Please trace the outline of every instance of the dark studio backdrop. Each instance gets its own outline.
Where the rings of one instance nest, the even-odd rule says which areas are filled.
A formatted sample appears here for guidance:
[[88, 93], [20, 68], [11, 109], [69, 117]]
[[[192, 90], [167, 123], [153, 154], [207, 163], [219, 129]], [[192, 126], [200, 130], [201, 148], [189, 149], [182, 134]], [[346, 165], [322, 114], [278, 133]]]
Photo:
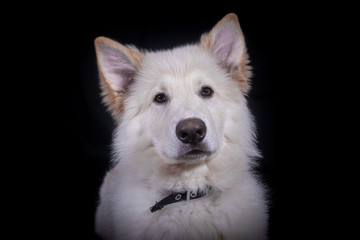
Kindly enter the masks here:
[[286, 237], [294, 232], [300, 235], [311, 227], [306, 224], [296, 224], [303, 215], [301, 206], [297, 205], [298, 197], [294, 194], [298, 181], [292, 176], [297, 167], [288, 161], [298, 162], [302, 157], [301, 152], [292, 151], [298, 140], [292, 136], [302, 130], [297, 125], [301, 119], [294, 118], [292, 112], [298, 102], [295, 98], [296, 92], [294, 82], [299, 77], [294, 74], [295, 56], [299, 55], [303, 49], [297, 47], [297, 37], [293, 29], [295, 22], [290, 8], [285, 12], [275, 5], [240, 4], [240, 6], [224, 6], [192, 11], [176, 9], [168, 11], [133, 11], [116, 13], [116, 9], [110, 9], [111, 13], [102, 12], [98, 13], [76, 12], [69, 16], [64, 13], [59, 21], [44, 29], [42, 34], [47, 37], [43, 54], [52, 58], [42, 58], [41, 64], [51, 66], [47, 70], [51, 75], [51, 86], [41, 93], [51, 98], [44, 103], [42, 94], [35, 97], [41, 112], [41, 145], [41, 168], [37, 169], [51, 183], [51, 187], [47, 187], [43, 177], [35, 177], [36, 183], [31, 194], [40, 193], [47, 195], [35, 204], [44, 211], [40, 222], [35, 222], [32, 231], [40, 235], [44, 232], [50, 232], [63, 239], [96, 239], [94, 232], [94, 216], [98, 198], [98, 191], [106, 171], [109, 167], [111, 138], [114, 127], [113, 120], [101, 102], [98, 73], [93, 40], [98, 36], [105, 36], [126, 44], [132, 44], [141, 49], [157, 50], [170, 48], [187, 43], [194, 43], [198, 41], [202, 33], [209, 31], [225, 15], [231, 11], [237, 14], [244, 34], [253, 70], [252, 88], [248, 97], [249, 105], [256, 121], [259, 148], [264, 156], [260, 161], [259, 174], [269, 190], [269, 233], [270, 239], [296, 239]]

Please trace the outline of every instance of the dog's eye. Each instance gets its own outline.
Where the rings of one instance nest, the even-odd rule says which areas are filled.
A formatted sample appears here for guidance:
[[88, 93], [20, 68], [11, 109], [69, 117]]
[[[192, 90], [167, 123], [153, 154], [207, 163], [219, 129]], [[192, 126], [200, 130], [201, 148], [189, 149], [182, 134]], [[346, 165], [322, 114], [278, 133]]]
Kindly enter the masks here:
[[211, 97], [213, 94], [213, 90], [209, 87], [203, 87], [201, 90], [201, 96], [204, 97]]
[[154, 99], [154, 102], [161, 104], [166, 102], [167, 100], [167, 98], [165, 94], [161, 93], [159, 94], [157, 94]]

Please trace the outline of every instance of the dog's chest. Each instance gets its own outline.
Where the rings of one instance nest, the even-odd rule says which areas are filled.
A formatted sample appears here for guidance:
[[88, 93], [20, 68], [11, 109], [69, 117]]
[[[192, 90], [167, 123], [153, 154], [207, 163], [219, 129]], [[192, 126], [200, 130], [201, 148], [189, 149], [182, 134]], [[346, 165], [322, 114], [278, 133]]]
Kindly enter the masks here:
[[140, 211], [136, 213], [132, 212], [133, 216], [127, 216], [127, 223], [132, 222], [131, 226], [128, 225], [127, 231], [140, 234], [135, 238], [140, 239], [221, 239], [225, 232], [231, 225], [232, 213], [236, 213], [235, 209], [228, 211], [221, 202], [223, 201], [222, 197], [216, 194], [211, 194], [205, 197], [188, 201], [182, 201], [164, 206], [163, 208], [154, 212], [150, 212], [150, 206], [146, 206], [146, 213]]
[[227, 213], [220, 211], [216, 204], [216, 200], [209, 197], [205, 199], [198, 199], [190, 201], [180, 202], [169, 205], [158, 211], [151, 213], [148, 224], [143, 233], [143, 238], [156, 239], [218, 239], [223, 234], [219, 229], [221, 221], [225, 221], [226, 222], [229, 217]]

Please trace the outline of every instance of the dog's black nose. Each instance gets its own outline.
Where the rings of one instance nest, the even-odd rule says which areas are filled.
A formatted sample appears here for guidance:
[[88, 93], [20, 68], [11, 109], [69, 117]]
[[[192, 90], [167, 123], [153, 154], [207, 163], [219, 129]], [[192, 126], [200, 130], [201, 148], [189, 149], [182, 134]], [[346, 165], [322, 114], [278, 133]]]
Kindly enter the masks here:
[[201, 120], [196, 118], [188, 118], [190, 119], [181, 120], [183, 121], [179, 122], [176, 128], [176, 134], [179, 140], [186, 144], [196, 145], [197, 144], [201, 142], [204, 138], [206, 134], [206, 127], [205, 123]]

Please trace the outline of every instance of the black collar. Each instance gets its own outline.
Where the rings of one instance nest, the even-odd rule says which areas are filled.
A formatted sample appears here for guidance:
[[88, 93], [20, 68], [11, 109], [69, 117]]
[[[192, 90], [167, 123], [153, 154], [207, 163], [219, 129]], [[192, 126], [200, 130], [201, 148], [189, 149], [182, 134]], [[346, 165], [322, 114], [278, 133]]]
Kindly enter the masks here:
[[187, 201], [200, 198], [203, 197], [211, 192], [212, 188], [210, 187], [208, 187], [205, 191], [203, 190], [198, 189], [195, 193], [195, 191], [191, 191], [177, 192], [171, 194], [164, 198], [153, 206], [150, 209], [151, 212], [154, 212], [161, 209], [166, 205], [182, 201]]

